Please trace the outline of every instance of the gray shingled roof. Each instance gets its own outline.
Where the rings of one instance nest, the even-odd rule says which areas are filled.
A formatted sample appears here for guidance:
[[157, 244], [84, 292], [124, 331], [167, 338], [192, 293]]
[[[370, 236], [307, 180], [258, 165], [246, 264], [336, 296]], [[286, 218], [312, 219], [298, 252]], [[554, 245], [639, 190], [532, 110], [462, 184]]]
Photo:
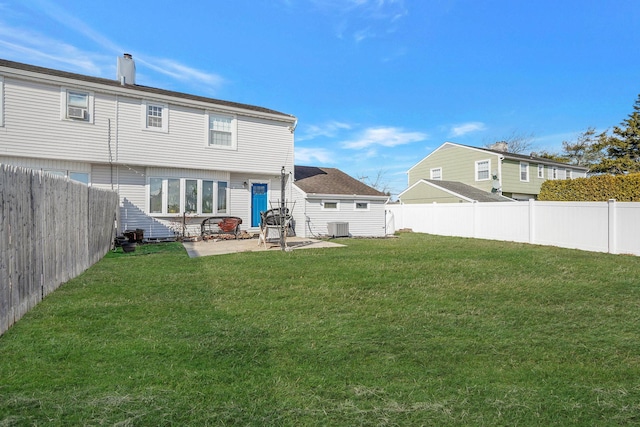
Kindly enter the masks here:
[[295, 177], [295, 185], [307, 194], [325, 194], [348, 195], [370, 196], [383, 197], [387, 195], [369, 186], [339, 170], [334, 168], [325, 168], [305, 166], [295, 166], [294, 179]]
[[454, 144], [462, 146], [481, 150], [501, 155], [507, 158], [515, 160], [546, 164], [551, 165], [556, 165], [560, 167], [567, 168], [578, 169], [587, 171], [590, 168], [582, 166], [573, 165], [535, 156], [533, 155], [529, 155], [516, 153], [512, 153], [507, 151], [502, 151], [484, 147], [477, 147], [456, 143], [452, 143]]
[[12, 61], [0, 59], [0, 67], [4, 67], [52, 76], [72, 79], [85, 82], [92, 83], [121, 88], [128, 88], [147, 93], [209, 103], [213, 104], [263, 113], [283, 116], [294, 120], [294, 116], [273, 110], [253, 105], [227, 101], [195, 95], [139, 85], [128, 85], [122, 86], [118, 80], [95, 77], [52, 69]]
[[445, 189], [457, 194], [479, 202], [509, 202], [513, 200], [503, 196], [481, 190], [472, 186], [459, 182], [452, 181], [434, 180], [425, 179], [424, 181], [426, 181], [441, 188]]

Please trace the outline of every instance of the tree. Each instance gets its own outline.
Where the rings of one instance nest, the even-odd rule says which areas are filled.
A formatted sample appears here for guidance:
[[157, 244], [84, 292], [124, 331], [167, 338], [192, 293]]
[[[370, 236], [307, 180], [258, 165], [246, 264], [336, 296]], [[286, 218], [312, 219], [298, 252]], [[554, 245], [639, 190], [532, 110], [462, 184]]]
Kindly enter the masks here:
[[620, 125], [613, 128], [612, 135], [604, 133], [600, 135], [599, 139], [598, 148], [604, 152], [604, 157], [599, 163], [595, 164], [591, 167], [591, 172], [599, 173], [622, 174], [640, 172], [640, 94], [634, 105], [634, 111]]
[[562, 154], [554, 153], [555, 152], [541, 151], [543, 152], [536, 153], [532, 153], [532, 156], [549, 160], [562, 163], [567, 163], [567, 159]]
[[601, 138], [606, 132], [596, 136], [596, 131], [594, 127], [590, 127], [576, 137], [575, 141], [563, 141], [562, 144], [563, 153], [560, 155], [566, 163], [579, 166], [588, 166], [601, 162], [603, 157], [602, 150], [599, 144]]
[[535, 135], [534, 133], [527, 134], [514, 130], [505, 138], [499, 140], [494, 143], [489, 143], [485, 144], [486, 148], [501, 150], [501, 145], [506, 143], [506, 149], [503, 151], [516, 154], [530, 151]]
[[369, 176], [360, 175], [356, 178], [363, 183], [379, 191], [384, 193], [389, 196], [391, 195], [391, 188], [388, 182], [385, 177], [386, 172], [382, 170], [379, 170], [374, 178], [370, 178]]

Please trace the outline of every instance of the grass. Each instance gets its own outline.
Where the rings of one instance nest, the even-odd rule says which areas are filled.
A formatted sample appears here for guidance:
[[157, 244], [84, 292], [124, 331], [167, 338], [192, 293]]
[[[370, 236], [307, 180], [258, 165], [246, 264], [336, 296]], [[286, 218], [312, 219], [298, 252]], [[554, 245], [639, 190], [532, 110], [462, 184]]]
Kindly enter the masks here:
[[537, 246], [403, 233], [397, 240], [340, 240], [347, 248], [247, 253], [189, 259], [180, 244], [141, 246], [133, 254], [111, 253], [81, 276], [63, 285], [0, 338], [0, 426], [27, 425], [256, 425], [298, 426], [375, 425], [631, 425], [640, 423], [640, 258]]

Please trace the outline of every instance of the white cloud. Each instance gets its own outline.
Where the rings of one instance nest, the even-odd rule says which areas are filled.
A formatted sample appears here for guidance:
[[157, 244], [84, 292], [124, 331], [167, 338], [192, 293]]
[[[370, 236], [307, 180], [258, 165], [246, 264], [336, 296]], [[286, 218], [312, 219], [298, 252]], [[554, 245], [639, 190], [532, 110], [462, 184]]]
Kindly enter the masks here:
[[486, 128], [485, 124], [481, 122], [469, 122], [467, 123], [459, 124], [452, 127], [451, 131], [451, 135], [455, 137], [464, 135], [470, 133], [485, 130]]
[[333, 138], [337, 136], [341, 131], [350, 129], [353, 127], [350, 124], [342, 122], [336, 121], [331, 121], [321, 125], [306, 125], [302, 131], [300, 136], [296, 136], [296, 140], [299, 141], [311, 140], [320, 137], [324, 137]]
[[[12, 28], [0, 22], [0, 56], [9, 57], [18, 57], [22, 61], [28, 61], [50, 67], [115, 79], [116, 56], [126, 52], [135, 53], [124, 49], [115, 42], [95, 30], [57, 5], [47, 0], [34, 0], [25, 4], [29, 7], [75, 32], [96, 43], [102, 52], [98, 54], [89, 52], [39, 33], [28, 29]], [[134, 54], [134, 60], [157, 72], [179, 81], [186, 82], [203, 90], [202, 86], [206, 86], [205, 92], [215, 92], [226, 82], [220, 75], [195, 69], [171, 59], [157, 58], [142, 54]]]
[[404, 4], [404, 0], [309, 0], [315, 7], [322, 12], [338, 19], [336, 31], [336, 37], [341, 39], [345, 38], [345, 34], [349, 34], [357, 44], [364, 40], [377, 37], [381, 34], [394, 32], [400, 19], [408, 15], [408, 11]]
[[323, 148], [315, 148], [295, 147], [295, 164], [309, 164], [317, 162], [325, 164], [333, 162], [334, 157], [332, 153], [327, 150]]
[[61, 24], [79, 33], [92, 40], [102, 47], [111, 51], [114, 51], [119, 53], [124, 52], [122, 48], [108, 38], [104, 36], [74, 16], [70, 14], [65, 10], [53, 3], [47, 0], [38, 0], [33, 2], [32, 6], [39, 11], [44, 13]]
[[209, 73], [192, 68], [173, 60], [160, 58], [147, 57], [145, 58], [138, 58], [137, 61], [147, 66], [155, 71], [168, 76], [176, 80], [187, 82], [197, 82], [208, 85], [211, 89], [218, 89], [226, 81], [221, 76], [213, 73]]
[[341, 145], [345, 148], [354, 149], [360, 149], [369, 148], [374, 146], [393, 147], [412, 143], [424, 140], [428, 138], [427, 134], [419, 132], [406, 132], [399, 128], [393, 127], [376, 127], [367, 129], [357, 138], [353, 140], [344, 141]]
[[98, 64], [104, 60], [101, 56], [82, 51], [74, 46], [55, 39], [51, 39], [37, 32], [8, 26], [0, 22], [0, 56], [8, 59], [13, 58], [22, 62], [38, 63], [53, 68], [62, 68], [70, 71], [103, 76], [102, 67]]

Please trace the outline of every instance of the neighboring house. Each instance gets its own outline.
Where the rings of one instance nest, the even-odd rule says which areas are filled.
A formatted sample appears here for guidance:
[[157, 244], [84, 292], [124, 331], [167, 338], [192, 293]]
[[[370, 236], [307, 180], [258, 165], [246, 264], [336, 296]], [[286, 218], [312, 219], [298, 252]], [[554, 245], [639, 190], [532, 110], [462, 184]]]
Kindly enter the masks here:
[[[487, 193], [493, 193], [517, 200], [535, 199], [539, 193], [541, 185], [547, 179], [569, 179], [586, 176], [588, 168], [561, 163], [537, 157], [506, 152], [506, 144], [499, 146], [501, 150], [467, 146], [450, 142], [446, 142], [408, 170], [408, 189], [399, 195], [399, 200], [403, 203], [428, 203], [442, 201], [428, 196], [431, 189], [427, 190], [426, 183], [416, 184], [424, 180], [458, 182], [481, 190]], [[463, 197], [454, 201], [466, 201]]]
[[346, 226], [350, 236], [382, 237], [386, 235], [385, 224], [385, 204], [389, 197], [385, 194], [371, 187], [335, 168], [326, 168], [303, 166], [295, 166], [295, 178], [291, 199], [295, 204], [292, 211], [296, 235], [304, 237], [313, 237], [323, 235], [333, 235], [336, 228], [339, 235], [343, 235]]
[[182, 230], [183, 217], [194, 224], [192, 231], [197, 232], [199, 222], [204, 218], [217, 215], [237, 216], [243, 219], [242, 229], [258, 230], [260, 211], [268, 209], [268, 202], [280, 198], [280, 171], [293, 171], [295, 117], [265, 108], [143, 86], [135, 84], [135, 66], [131, 55], [118, 58], [118, 78], [113, 80], [76, 74], [4, 60], [0, 62], [0, 163], [12, 164], [63, 176], [93, 186], [115, 190], [119, 193], [121, 206], [120, 230], [145, 229], [145, 237], [169, 237]]
[[511, 202], [515, 200], [499, 194], [485, 191], [463, 183], [454, 181], [447, 181], [423, 179], [416, 182], [406, 190], [399, 194], [398, 198], [404, 203], [425, 203], [426, 200], [430, 203], [454, 203], [477, 202]]

